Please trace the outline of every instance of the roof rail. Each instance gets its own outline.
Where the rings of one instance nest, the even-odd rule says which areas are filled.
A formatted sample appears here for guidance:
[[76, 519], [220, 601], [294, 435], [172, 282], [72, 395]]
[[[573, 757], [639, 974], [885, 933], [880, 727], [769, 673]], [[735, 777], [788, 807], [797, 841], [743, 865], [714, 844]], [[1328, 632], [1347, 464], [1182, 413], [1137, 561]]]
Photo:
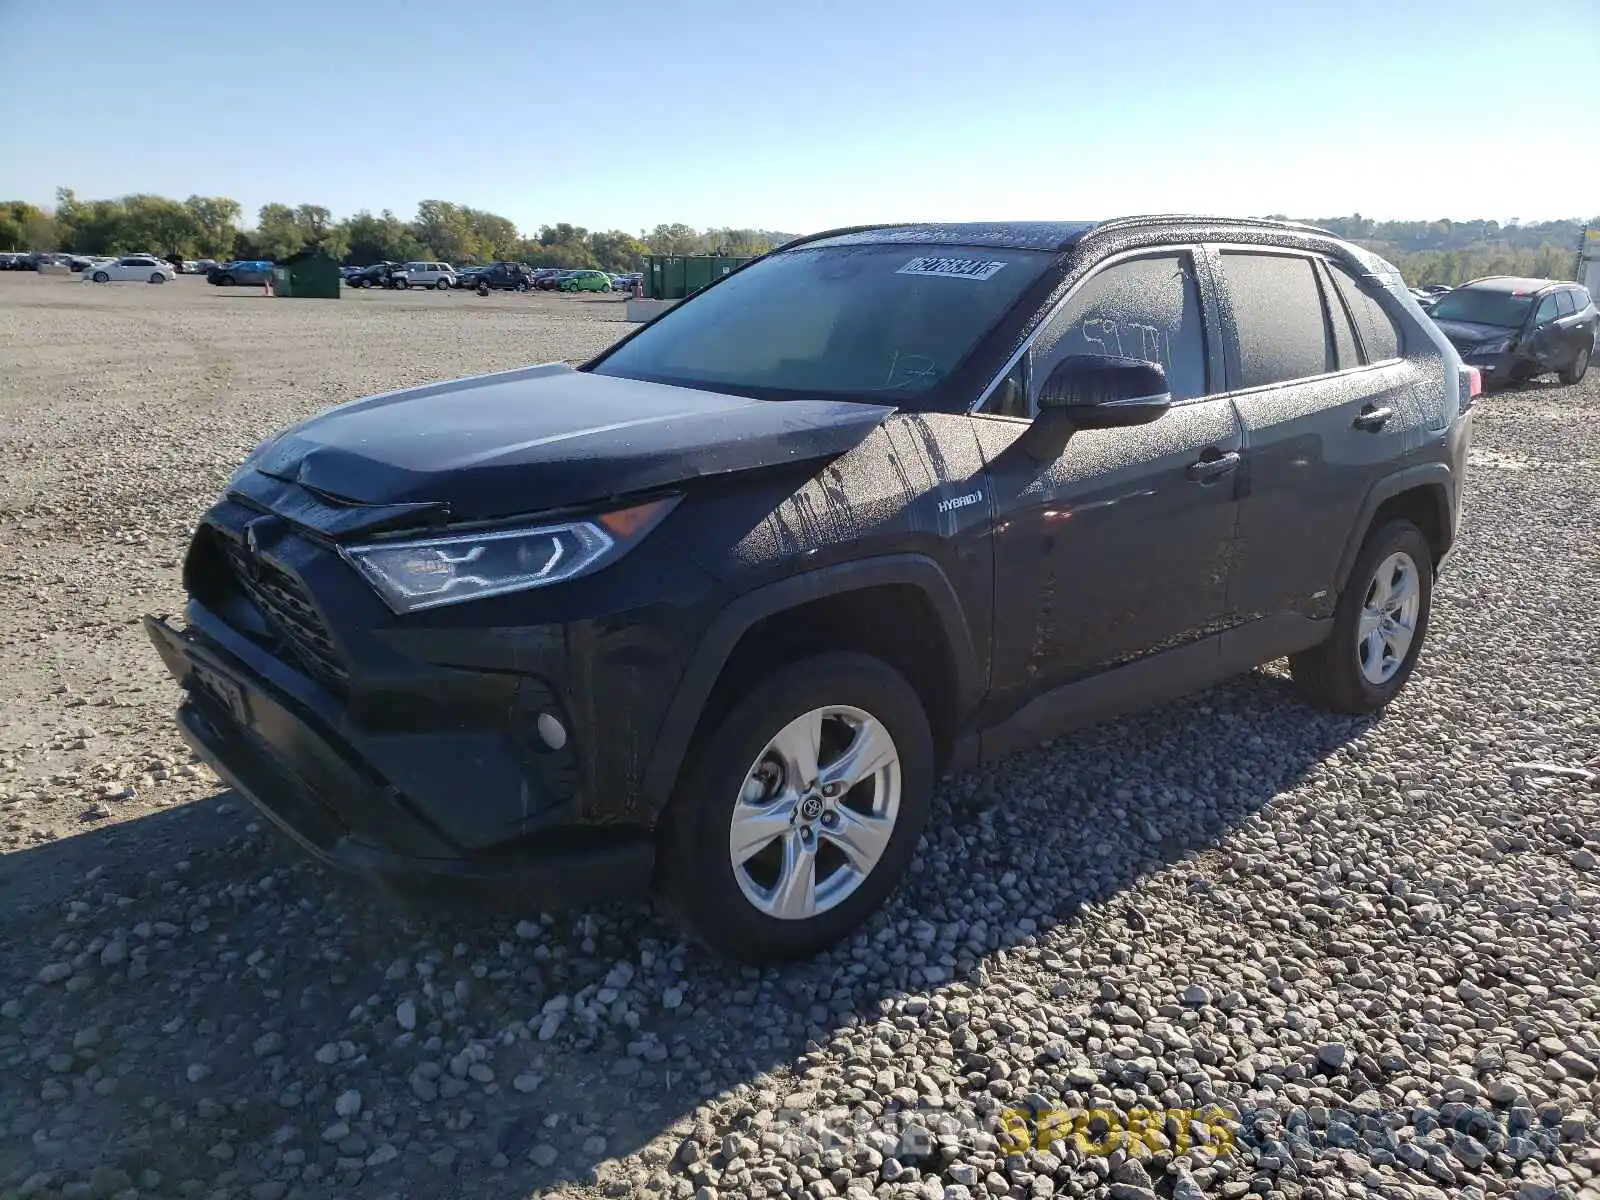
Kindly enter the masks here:
[[1149, 214], [1114, 218], [1097, 224], [1084, 236], [1092, 236], [1107, 230], [1181, 222], [1243, 227], [1264, 227], [1313, 233], [1333, 237], [1341, 236], [1328, 229], [1307, 223], [1267, 218], [1248, 218], [1209, 216], [1197, 214]]

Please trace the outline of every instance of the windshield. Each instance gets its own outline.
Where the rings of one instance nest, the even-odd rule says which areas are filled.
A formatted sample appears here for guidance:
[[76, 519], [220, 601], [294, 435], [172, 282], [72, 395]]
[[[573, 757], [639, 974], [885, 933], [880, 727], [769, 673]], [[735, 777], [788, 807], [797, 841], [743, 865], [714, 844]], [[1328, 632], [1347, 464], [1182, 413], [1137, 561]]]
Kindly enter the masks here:
[[785, 397], [790, 394], [881, 399], [926, 393], [951, 376], [986, 334], [1056, 257], [1047, 251], [896, 244], [804, 248], [777, 254], [731, 276], [641, 331], [594, 368], [595, 372], [672, 384]]
[[1436, 320], [1452, 320], [1514, 329], [1523, 325], [1533, 304], [1533, 296], [1515, 295], [1504, 291], [1463, 287], [1445, 294], [1432, 306], [1431, 315]]

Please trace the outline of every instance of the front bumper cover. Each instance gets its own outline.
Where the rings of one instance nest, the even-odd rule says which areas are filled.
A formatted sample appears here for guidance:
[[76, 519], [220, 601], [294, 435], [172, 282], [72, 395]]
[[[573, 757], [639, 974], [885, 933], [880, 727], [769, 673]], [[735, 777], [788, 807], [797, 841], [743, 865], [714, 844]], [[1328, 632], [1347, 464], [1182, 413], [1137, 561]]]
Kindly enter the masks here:
[[432, 805], [471, 802], [474, 781], [462, 778], [456, 796], [428, 797], [422, 805], [385, 780], [347, 737], [227, 649], [190, 629], [178, 629], [163, 617], [145, 617], [145, 629], [172, 675], [187, 691], [177, 719], [184, 739], [222, 778], [313, 857], [327, 865], [403, 893], [501, 894], [528, 904], [550, 906], [633, 897], [646, 891], [653, 869], [654, 843], [636, 832], [556, 828], [487, 853], [462, 853], [424, 814]]

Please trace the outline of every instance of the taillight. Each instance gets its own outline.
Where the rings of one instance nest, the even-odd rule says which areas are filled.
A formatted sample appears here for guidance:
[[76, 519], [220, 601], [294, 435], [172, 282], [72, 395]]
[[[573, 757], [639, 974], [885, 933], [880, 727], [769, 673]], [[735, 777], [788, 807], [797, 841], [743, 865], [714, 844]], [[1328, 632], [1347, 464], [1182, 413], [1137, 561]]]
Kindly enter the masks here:
[[1477, 397], [1482, 394], [1482, 375], [1479, 369], [1470, 365], [1464, 365], [1463, 370], [1467, 379], [1469, 397]]

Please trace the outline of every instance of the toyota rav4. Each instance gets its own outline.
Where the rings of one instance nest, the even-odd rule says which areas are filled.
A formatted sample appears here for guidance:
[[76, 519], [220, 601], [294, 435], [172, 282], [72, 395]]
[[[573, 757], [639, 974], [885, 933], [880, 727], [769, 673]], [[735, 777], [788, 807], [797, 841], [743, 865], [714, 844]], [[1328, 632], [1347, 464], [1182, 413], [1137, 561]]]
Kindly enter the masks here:
[[250, 454], [198, 528], [185, 563], [186, 617], [148, 619], [150, 637], [186, 693], [178, 717], [188, 741], [239, 791], [318, 859], [404, 889], [427, 883], [504, 890], [539, 904], [655, 891], [690, 932], [728, 954], [756, 962], [806, 955], [848, 934], [883, 904], [912, 859], [939, 775], [1285, 657], [1307, 697], [1339, 712], [1366, 713], [1391, 702], [1413, 672], [1428, 630], [1434, 575], [1455, 540], [1477, 377], [1380, 258], [1309, 225], [1187, 217], [1141, 217], [1103, 222], [859, 227], [801, 238], [733, 272], [577, 368], [553, 363], [349, 402], [277, 434]]

